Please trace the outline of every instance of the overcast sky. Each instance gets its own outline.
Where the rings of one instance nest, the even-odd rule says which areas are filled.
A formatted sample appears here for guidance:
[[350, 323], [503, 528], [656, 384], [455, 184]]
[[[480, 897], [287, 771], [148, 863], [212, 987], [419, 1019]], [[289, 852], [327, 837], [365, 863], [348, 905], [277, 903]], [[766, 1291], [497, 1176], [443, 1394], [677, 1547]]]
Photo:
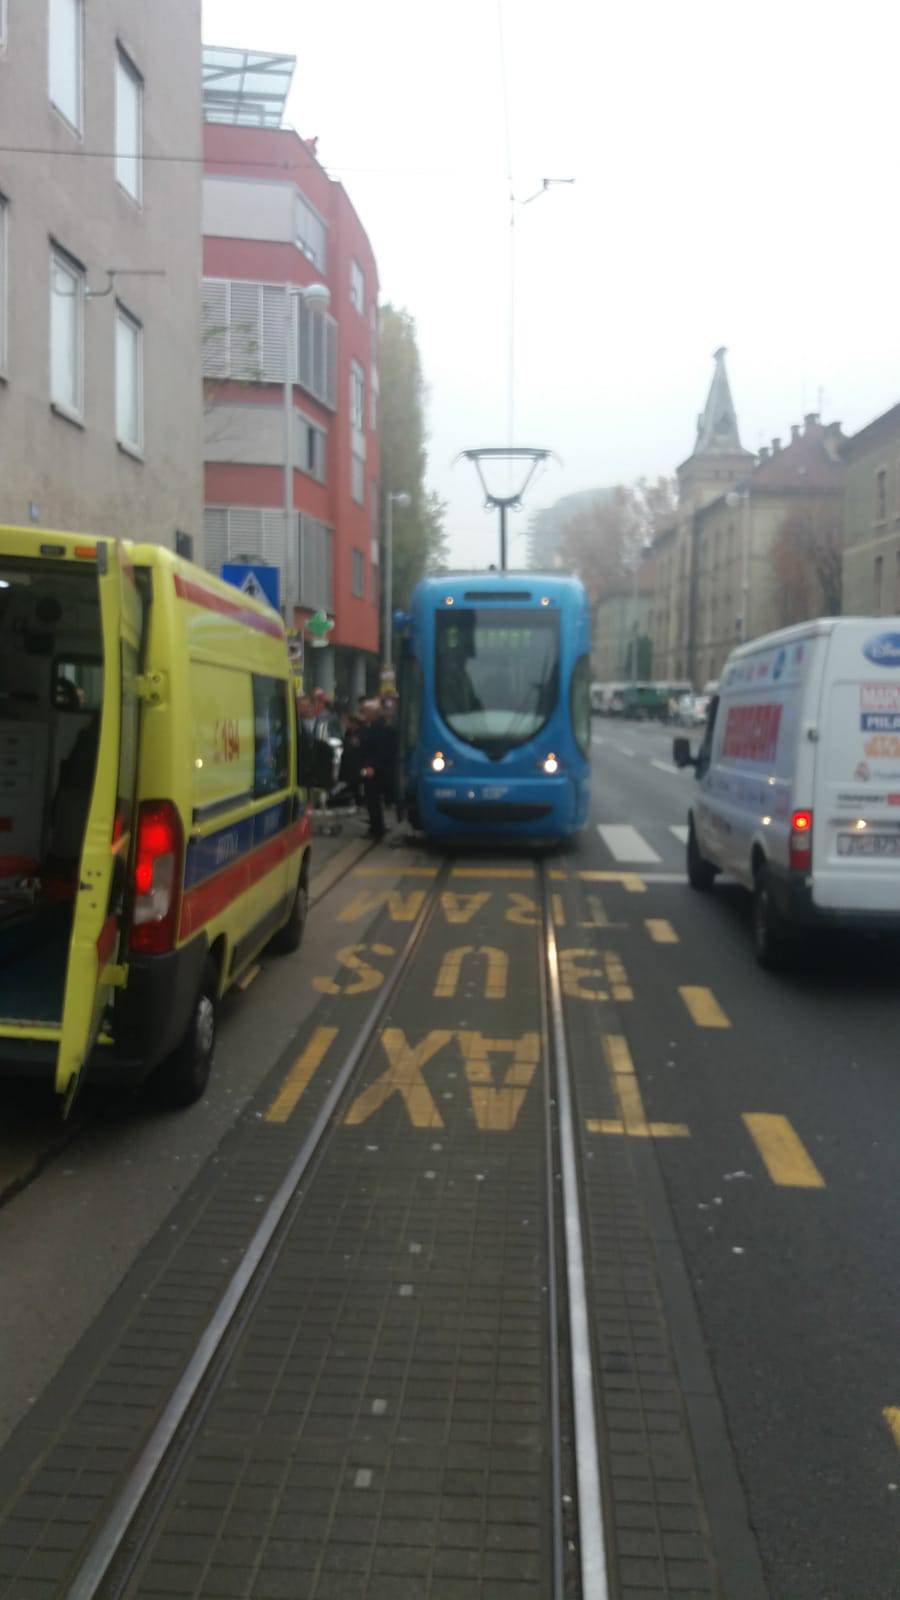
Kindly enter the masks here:
[[[563, 465], [549, 469], [512, 525], [523, 532], [529, 511], [577, 489], [668, 472], [689, 453], [712, 370], [712, 350], [723, 343], [744, 444], [753, 450], [813, 409], [853, 431], [900, 399], [896, 94], [900, 9], [889, 0], [753, 0], [643, 0], [635, 5], [593, 0], [502, 0], [514, 194], [527, 200], [545, 176], [577, 180], [516, 209], [515, 442], [553, 448]], [[318, 135], [320, 160], [344, 182], [370, 236], [379, 265], [382, 297], [414, 314], [430, 393], [429, 482], [447, 501], [453, 563], [484, 565], [492, 554], [495, 515], [482, 510], [471, 466], [451, 459], [469, 445], [507, 443], [510, 230], [498, 4], [486, 0], [203, 0], [205, 42], [293, 52], [299, 58], [287, 119], [304, 136]], [[511, 558], [524, 559], [524, 541], [515, 538]]]

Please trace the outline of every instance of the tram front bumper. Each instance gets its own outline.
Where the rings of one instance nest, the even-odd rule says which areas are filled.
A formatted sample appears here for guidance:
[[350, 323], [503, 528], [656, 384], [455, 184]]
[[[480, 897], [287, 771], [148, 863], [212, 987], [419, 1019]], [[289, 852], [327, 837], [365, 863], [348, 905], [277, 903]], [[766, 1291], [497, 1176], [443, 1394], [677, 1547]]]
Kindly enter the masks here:
[[419, 811], [424, 832], [431, 837], [465, 837], [556, 838], [572, 833], [577, 826], [575, 785], [567, 776], [508, 779], [504, 782], [474, 779], [452, 782], [438, 777], [422, 779], [420, 784]]

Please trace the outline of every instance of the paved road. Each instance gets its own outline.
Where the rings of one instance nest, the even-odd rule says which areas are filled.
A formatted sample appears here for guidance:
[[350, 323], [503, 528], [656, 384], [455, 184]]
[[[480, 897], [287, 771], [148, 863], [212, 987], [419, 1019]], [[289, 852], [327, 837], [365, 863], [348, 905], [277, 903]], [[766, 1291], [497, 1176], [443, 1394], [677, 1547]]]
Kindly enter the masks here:
[[635, 995], [625, 1023], [649, 1121], [688, 1127], [688, 1136], [659, 1137], [656, 1146], [773, 1596], [778, 1600], [873, 1600], [900, 1595], [900, 1248], [900, 1082], [895, 1044], [900, 1017], [895, 952], [866, 939], [808, 945], [795, 972], [779, 977], [760, 972], [752, 957], [746, 895], [724, 882], [708, 896], [695, 895], [683, 881], [683, 830], [692, 775], [671, 770], [671, 736], [662, 730], [598, 720], [594, 725], [594, 808], [582, 853], [598, 869], [637, 870], [647, 885], [645, 895], [605, 896], [608, 911]]

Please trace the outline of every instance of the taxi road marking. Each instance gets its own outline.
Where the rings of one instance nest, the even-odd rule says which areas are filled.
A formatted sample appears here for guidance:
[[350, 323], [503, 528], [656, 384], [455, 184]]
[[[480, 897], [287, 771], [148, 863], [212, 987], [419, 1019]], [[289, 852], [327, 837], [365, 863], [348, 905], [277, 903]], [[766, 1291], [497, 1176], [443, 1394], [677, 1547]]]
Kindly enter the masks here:
[[[514, 1127], [540, 1059], [540, 1038], [537, 1032], [528, 1033], [517, 1039], [486, 1039], [480, 1032], [458, 1031], [457, 1037], [464, 1060], [474, 1117], [479, 1130], [487, 1132], [511, 1132]], [[495, 1086], [490, 1057], [501, 1053], [511, 1054], [513, 1059], [499, 1087]]]
[[773, 1182], [778, 1186], [804, 1188], [825, 1188], [824, 1179], [787, 1118], [780, 1115], [757, 1113], [744, 1113], [742, 1119], [752, 1138]]
[[402, 1097], [413, 1128], [443, 1128], [443, 1122], [434, 1100], [422, 1076], [422, 1068], [454, 1037], [451, 1030], [433, 1030], [415, 1047], [410, 1046], [402, 1029], [386, 1028], [381, 1032], [381, 1043], [390, 1063], [387, 1070], [356, 1097], [346, 1114], [345, 1123], [354, 1126], [364, 1122], [396, 1092]]
[[279, 1092], [266, 1112], [264, 1118], [267, 1123], [283, 1123], [288, 1120], [338, 1033], [338, 1029], [334, 1027], [318, 1026], [288, 1074]]
[[657, 943], [664, 944], [673, 944], [679, 942], [678, 937], [670, 922], [666, 919], [645, 919], [645, 925], [652, 940]]
[[603, 1053], [621, 1113], [621, 1119], [586, 1119], [587, 1132], [624, 1135], [631, 1137], [689, 1137], [689, 1129], [685, 1124], [648, 1123], [646, 1117], [639, 1085], [628, 1045], [624, 1036], [604, 1034], [602, 1038]]
[[889, 1406], [884, 1408], [883, 1414], [896, 1445], [900, 1450], [900, 1407], [893, 1407]]
[[246, 992], [259, 975], [262, 970], [260, 964], [255, 964], [248, 969], [237, 981], [236, 986], [241, 992]]
[[698, 1027], [724, 1029], [732, 1026], [729, 1019], [708, 987], [700, 986], [679, 986], [679, 993], [693, 1021]]

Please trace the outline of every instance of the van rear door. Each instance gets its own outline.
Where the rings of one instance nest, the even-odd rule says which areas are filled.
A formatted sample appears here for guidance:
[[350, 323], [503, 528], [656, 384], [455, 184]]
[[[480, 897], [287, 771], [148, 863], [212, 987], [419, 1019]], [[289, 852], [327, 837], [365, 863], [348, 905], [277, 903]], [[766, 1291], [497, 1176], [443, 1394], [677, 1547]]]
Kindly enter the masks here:
[[840, 912], [900, 913], [900, 626], [894, 618], [837, 621], [829, 640], [819, 711], [813, 830], [813, 902], [824, 909]]
[[68, 958], [55, 1087], [70, 1105], [98, 1036], [105, 1011], [125, 974], [118, 966], [131, 846], [138, 756], [139, 699], [138, 691], [143, 629], [143, 600], [125, 547], [113, 541], [98, 541], [96, 546], [103, 645], [103, 697], [96, 768], [82, 850]]

